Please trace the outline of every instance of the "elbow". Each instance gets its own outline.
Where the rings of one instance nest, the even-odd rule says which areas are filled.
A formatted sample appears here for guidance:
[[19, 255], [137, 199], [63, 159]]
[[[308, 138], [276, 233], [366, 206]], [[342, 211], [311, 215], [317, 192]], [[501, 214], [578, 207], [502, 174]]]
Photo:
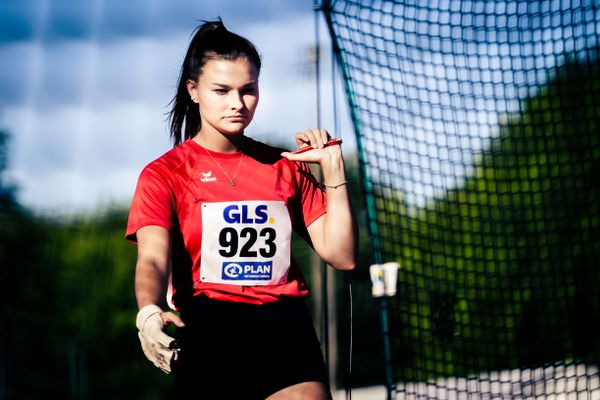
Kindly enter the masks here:
[[356, 263], [355, 259], [350, 259], [352, 260], [347, 260], [342, 262], [338, 262], [330, 264], [334, 269], [341, 271], [351, 271], [355, 269], [356, 267]]
[[356, 266], [356, 263], [354, 262], [343, 265], [342, 267], [338, 268], [338, 270], [345, 271], [350, 271], [355, 270]]
[[357, 255], [355, 249], [346, 249], [341, 251], [336, 252], [332, 252], [322, 259], [326, 262], [326, 263], [335, 269], [341, 271], [351, 271], [356, 269], [357, 265]]

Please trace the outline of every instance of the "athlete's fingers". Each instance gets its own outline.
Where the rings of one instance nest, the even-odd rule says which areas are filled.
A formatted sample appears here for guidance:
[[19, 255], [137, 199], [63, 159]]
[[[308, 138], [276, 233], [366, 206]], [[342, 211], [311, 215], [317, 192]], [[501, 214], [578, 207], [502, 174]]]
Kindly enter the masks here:
[[314, 148], [316, 148], [316, 140], [314, 132], [310, 129], [308, 129], [304, 131], [304, 133], [308, 139], [307, 144], [311, 145]]
[[316, 137], [313, 131], [309, 129], [306, 130], [295, 135], [296, 141], [298, 148], [302, 148], [308, 146], [313, 146], [311, 147], [316, 148], [317, 144]]
[[326, 140], [323, 140], [322, 134], [320, 129], [314, 129], [310, 130], [314, 138], [314, 141], [310, 143], [312, 144], [314, 148], [319, 149], [321, 149], [325, 147]]
[[179, 316], [172, 312], [168, 311], [160, 314], [163, 321], [166, 326], [170, 323], [171, 323], [180, 328], [185, 326], [185, 325]]
[[283, 152], [282, 151], [281, 156], [289, 160], [294, 162], [298, 161], [303, 162], [308, 162], [303, 158], [306, 158], [302, 156], [306, 153], [302, 153], [302, 155], [292, 154], [294, 153], [288, 152]]
[[324, 143], [321, 137], [321, 135], [318, 129], [308, 129], [304, 131], [304, 134], [308, 137], [309, 141], [308, 143], [315, 149], [319, 149], [324, 147]]
[[297, 162], [320, 163], [323, 156], [323, 149], [315, 149], [296, 154], [289, 152], [281, 152], [281, 156], [291, 161]]
[[298, 147], [300, 147], [311, 144], [310, 143], [310, 139], [306, 133], [304, 132], [297, 132], [295, 135], [295, 140]]
[[324, 147], [327, 144], [330, 138], [330, 136], [326, 129], [321, 128], [317, 130], [320, 136], [321, 142], [322, 140]]
[[327, 144], [330, 138], [330, 136], [326, 129], [318, 128], [313, 129], [308, 129], [303, 132], [299, 132], [295, 134], [295, 139], [297, 144], [300, 148], [305, 147], [308, 145], [312, 146], [315, 149], [323, 149]]

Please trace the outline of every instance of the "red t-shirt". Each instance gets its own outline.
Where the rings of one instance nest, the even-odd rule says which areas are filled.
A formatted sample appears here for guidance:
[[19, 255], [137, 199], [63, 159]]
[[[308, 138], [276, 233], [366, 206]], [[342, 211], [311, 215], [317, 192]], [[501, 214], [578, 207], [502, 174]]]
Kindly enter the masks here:
[[[145, 167], [139, 178], [130, 211], [125, 238], [135, 243], [137, 230], [144, 226], [155, 225], [167, 229], [171, 234], [173, 302], [177, 306], [190, 297], [202, 294], [215, 299], [259, 304], [276, 301], [282, 296], [308, 296], [308, 289], [299, 267], [290, 254], [288, 272], [284, 278], [276, 283], [263, 285], [206, 281], [202, 272], [202, 239], [213, 244], [225, 258], [235, 238], [235, 251], [246, 244], [251, 253], [272, 256], [276, 247], [268, 242], [271, 238], [270, 232], [262, 232], [242, 238], [228, 224], [239, 222], [273, 223], [273, 217], [267, 219], [266, 204], [284, 204], [286, 220], [288, 213], [292, 228], [302, 236], [308, 238], [306, 227], [326, 212], [326, 197], [305, 163], [294, 163], [280, 156], [280, 150], [246, 137], [244, 155], [240, 162], [241, 153], [225, 154], [209, 151], [192, 140], [185, 141]], [[248, 268], [247, 276], [263, 280], [265, 269], [271, 269], [258, 262], [243, 267], [230, 263], [222, 278], [243, 276], [244, 268]], [[202, 213], [203, 207], [218, 216], [217, 222], [203, 233], [202, 220], [215, 221]], [[232, 176], [237, 169], [235, 185], [231, 187], [229, 178], [223, 171]], [[262, 248], [256, 249], [252, 243], [262, 241]], [[287, 252], [282, 257], [287, 260]]]

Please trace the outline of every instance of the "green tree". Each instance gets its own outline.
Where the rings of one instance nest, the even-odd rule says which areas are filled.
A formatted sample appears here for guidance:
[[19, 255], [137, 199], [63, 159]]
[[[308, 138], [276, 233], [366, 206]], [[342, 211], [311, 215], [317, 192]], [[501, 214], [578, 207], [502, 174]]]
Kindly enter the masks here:
[[4, 285], [0, 295], [1, 307], [0, 316], [3, 322], [0, 332], [0, 397], [13, 398], [27, 394], [28, 396], [43, 395], [43, 390], [60, 372], [52, 369], [46, 370], [46, 366], [52, 364], [55, 357], [60, 356], [50, 351], [54, 346], [55, 337], [52, 333], [56, 326], [53, 301], [55, 291], [53, 273], [48, 262], [42, 255], [42, 245], [47, 237], [47, 232], [43, 224], [18, 204], [15, 199], [15, 190], [6, 182], [5, 173], [8, 162], [8, 154], [7, 145], [9, 136], [7, 132], [0, 132], [0, 281]]
[[378, 222], [384, 243], [393, 243], [384, 248], [386, 259], [398, 259], [402, 266], [399, 275], [399, 293], [392, 301], [392, 331], [396, 334], [394, 358], [398, 380], [421, 380], [432, 376], [468, 374], [477, 371], [517, 367], [553, 361], [576, 360], [597, 363], [600, 353], [600, 341], [588, 327], [599, 323], [600, 201], [600, 67], [597, 49], [592, 49], [584, 60], [573, 57], [566, 60], [537, 92], [522, 101], [520, 110], [501, 126], [495, 139], [474, 166], [474, 172], [461, 187], [449, 190], [415, 215], [410, 215], [403, 207], [402, 195], [381, 189], [377, 192]]

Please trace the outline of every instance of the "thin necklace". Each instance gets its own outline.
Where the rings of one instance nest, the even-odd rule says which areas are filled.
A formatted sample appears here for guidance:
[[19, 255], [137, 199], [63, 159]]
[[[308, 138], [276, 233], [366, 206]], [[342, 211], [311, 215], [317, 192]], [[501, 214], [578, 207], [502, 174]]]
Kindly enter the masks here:
[[220, 165], [211, 153], [207, 149], [202, 146], [201, 146], [212, 159], [215, 163], [222, 171], [227, 177], [229, 180], [229, 185], [233, 187], [234, 185], [235, 187], [235, 182], [234, 180], [239, 170], [244, 155], [243, 151], [242, 153], [236, 169], [233, 175], [234, 176], [229, 176], [229, 175], [225, 169]]

